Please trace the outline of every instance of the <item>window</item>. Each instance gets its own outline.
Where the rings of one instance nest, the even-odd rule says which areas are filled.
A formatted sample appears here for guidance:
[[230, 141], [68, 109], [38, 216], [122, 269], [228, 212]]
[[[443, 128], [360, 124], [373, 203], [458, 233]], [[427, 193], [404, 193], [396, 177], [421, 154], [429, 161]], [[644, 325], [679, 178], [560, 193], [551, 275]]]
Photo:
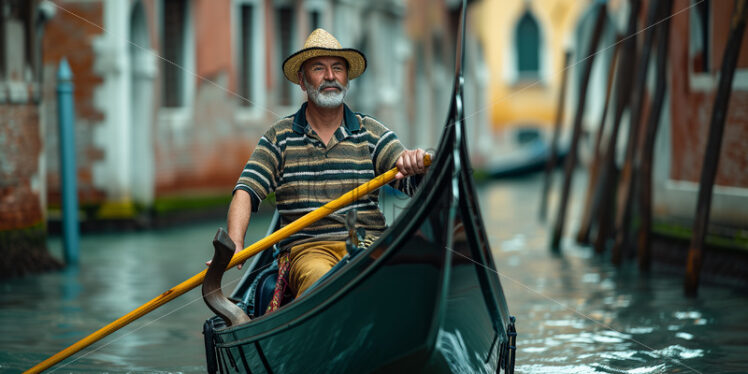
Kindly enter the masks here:
[[240, 122], [246, 122], [246, 120], [255, 119], [260, 116], [266, 106], [266, 94], [265, 89], [267, 73], [265, 67], [266, 50], [265, 31], [266, 21], [265, 16], [264, 0], [233, 0], [232, 15], [232, 54], [236, 68], [237, 90], [237, 100], [240, 110], [236, 112]]
[[304, 9], [306, 19], [297, 21], [304, 27], [303, 34], [307, 35], [319, 28], [325, 28], [326, 10], [331, 6], [327, 0], [303, 0], [303, 6], [296, 8], [299, 9]]
[[162, 64], [163, 78], [162, 95], [163, 107], [182, 107], [185, 103], [185, 75], [184, 68], [186, 57], [185, 38], [187, 19], [187, 6], [185, 0], [164, 0], [162, 13], [163, 25], [162, 45], [164, 60]]
[[695, 6], [691, 8], [689, 16], [689, 54], [691, 67], [694, 73], [708, 73], [710, 68], [709, 53], [709, 11], [710, 7], [709, 0], [699, 1]]
[[433, 56], [434, 60], [438, 63], [444, 64], [444, 61], [449, 60], [446, 57], [444, 49], [444, 39], [441, 33], [434, 33], [432, 36], [432, 44]]
[[[282, 63], [289, 56], [293, 53], [293, 8], [284, 6], [276, 9], [278, 43], [280, 56], [279, 61]], [[282, 106], [290, 106], [292, 103], [293, 84], [283, 77], [282, 70], [280, 76], [281, 81], [278, 88], [279, 89], [278, 104]]]
[[540, 51], [541, 45], [539, 24], [533, 15], [527, 10], [524, 15], [520, 18], [515, 31], [515, 46], [517, 62], [517, 70], [520, 79], [533, 79], [538, 77], [540, 72]]
[[320, 20], [320, 11], [318, 10], [312, 10], [310, 13], [310, 17], [309, 21], [310, 27], [310, 32], [316, 29], [321, 27]]
[[253, 28], [254, 24], [253, 19], [255, 9], [253, 5], [249, 4], [244, 4], [239, 7], [240, 13], [240, 34], [238, 38], [239, 42], [239, 73], [240, 77], [239, 92], [242, 97], [240, 100], [241, 105], [247, 107], [251, 106], [254, 99], [252, 92], [253, 76], [253, 66], [255, 57], [253, 53], [254, 44], [253, 41]]
[[6, 29], [6, 22], [5, 18], [6, 10], [6, 3], [4, 0], [0, 0], [0, 79], [4, 79], [6, 75], [6, 37], [8, 33]]
[[34, 51], [35, 27], [32, 16], [35, 12], [33, 2], [22, 0], [0, 0], [0, 77], [11, 80], [23, 81], [30, 77], [25, 76], [26, 72], [34, 71], [35, 61]]

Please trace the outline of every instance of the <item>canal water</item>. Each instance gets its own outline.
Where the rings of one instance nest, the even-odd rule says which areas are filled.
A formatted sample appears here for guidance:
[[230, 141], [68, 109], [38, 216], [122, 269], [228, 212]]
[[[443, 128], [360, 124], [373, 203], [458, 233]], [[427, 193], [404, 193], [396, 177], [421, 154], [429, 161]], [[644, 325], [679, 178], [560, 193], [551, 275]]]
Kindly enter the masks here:
[[[682, 277], [655, 272], [647, 276], [639, 274], [634, 263], [615, 269], [607, 258], [593, 255], [590, 249], [577, 246], [567, 239], [560, 255], [552, 255], [547, 248], [550, 226], [536, 221], [541, 175], [488, 184], [479, 187], [481, 206], [510, 310], [517, 318], [517, 373], [748, 373], [748, 290], [703, 284], [697, 298], [685, 298], [682, 293]], [[18, 372], [36, 364], [202, 270], [204, 261], [212, 256], [211, 240], [220, 221], [155, 231], [89, 235], [82, 237], [79, 268], [0, 282], [0, 372]], [[213, 314], [206, 308], [197, 288], [57, 365], [51, 372], [168, 373], [197, 373], [205, 371], [202, 322]], [[259, 216], [253, 219], [247, 238], [260, 238], [267, 227], [268, 217]], [[566, 229], [576, 228], [580, 196], [578, 187], [573, 198]], [[230, 290], [242, 273], [232, 268], [224, 278], [224, 288]], [[48, 243], [53, 254], [61, 255], [61, 242], [54, 238]], [[578, 178], [574, 185], [581, 186], [585, 182]], [[396, 207], [386, 214], [398, 212]]]

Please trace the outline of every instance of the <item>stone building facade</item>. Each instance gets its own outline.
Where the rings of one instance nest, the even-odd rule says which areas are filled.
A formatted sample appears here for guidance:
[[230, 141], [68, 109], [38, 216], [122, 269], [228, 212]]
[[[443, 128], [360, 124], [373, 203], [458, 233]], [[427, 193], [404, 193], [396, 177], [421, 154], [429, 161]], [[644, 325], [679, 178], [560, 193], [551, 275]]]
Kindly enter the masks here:
[[[586, 58], [597, 0], [578, 1], [574, 0], [482, 0], [473, 8], [479, 14], [474, 20], [490, 72], [486, 112], [490, 113], [490, 125], [496, 132], [493, 142], [498, 149], [512, 144], [502, 144], [502, 135], [515, 127], [529, 125], [550, 130], [555, 118], [562, 71], [567, 67], [569, 76], [563, 126], [564, 136], [568, 137], [578, 101], [581, 61]], [[695, 214], [698, 186], [722, 59], [736, 2], [676, 0], [672, 6], [667, 95], [655, 151], [655, 213], [660, 220], [689, 226]], [[748, 36], [743, 40], [730, 100], [711, 209], [712, 223], [741, 230], [748, 227], [748, 127]], [[630, 10], [630, 0], [602, 1], [608, 9], [605, 27], [592, 68], [583, 122], [584, 134], [580, 154], [583, 161], [588, 161], [603, 108], [608, 73], [617, 33], [623, 35]], [[644, 107], [645, 118], [654, 89], [654, 51], [650, 63]], [[625, 111], [618, 147], [620, 163], [624, 153], [630, 114]], [[641, 42], [644, 34], [646, 13], [651, 1], [643, 0], [640, 5], [638, 36]], [[564, 49], [572, 52], [570, 67], [563, 66]], [[612, 109], [608, 114], [608, 129], [611, 128]]]
[[[661, 160], [656, 166], [655, 172], [659, 179], [656, 183], [656, 213], [663, 217], [669, 217], [679, 221], [690, 221], [695, 214], [699, 180], [701, 175], [710, 123], [722, 61], [735, 9], [735, 2], [716, 1], [693, 2], [686, 0], [675, 0], [673, 11], [689, 9], [672, 18], [669, 57], [669, 98], [663, 118], [663, 127], [659, 133], [655, 158]], [[748, 39], [744, 35], [732, 86], [732, 91], [728, 108], [711, 207], [710, 222], [726, 228], [733, 233], [748, 229], [748, 140], [748, 53]]]
[[[451, 90], [455, 26], [453, 22], [460, 3], [452, 1], [390, 0], [373, 1], [333, 0], [69, 0], [52, 2], [58, 15], [50, 21], [43, 42], [44, 103], [42, 109], [48, 131], [43, 135], [48, 167], [45, 173], [52, 219], [59, 204], [58, 168], [53, 164], [57, 145], [53, 69], [62, 57], [67, 57], [73, 70], [76, 95], [79, 196], [85, 220], [132, 220], [147, 223], [150, 218], [176, 204], [200, 206], [228, 194], [262, 133], [277, 119], [295, 112], [304, 98], [301, 90], [284, 80], [280, 69], [284, 58], [300, 48], [310, 31], [319, 26], [332, 32], [343, 45], [361, 49], [368, 56], [368, 72], [354, 81], [347, 101], [353, 110], [373, 115], [398, 133], [407, 147], [435, 148]], [[468, 63], [480, 66], [481, 54], [473, 51]], [[470, 91], [479, 103], [484, 94], [479, 85]], [[421, 21], [419, 8], [428, 9], [428, 22]], [[469, 42], [477, 49], [474, 37]]]

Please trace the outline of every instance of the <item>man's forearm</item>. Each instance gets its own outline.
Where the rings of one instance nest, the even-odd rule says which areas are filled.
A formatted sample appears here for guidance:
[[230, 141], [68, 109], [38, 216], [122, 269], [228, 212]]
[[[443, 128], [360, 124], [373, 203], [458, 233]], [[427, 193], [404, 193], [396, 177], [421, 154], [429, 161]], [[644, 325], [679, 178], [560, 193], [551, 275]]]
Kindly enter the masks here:
[[228, 232], [229, 236], [237, 246], [237, 247], [242, 246], [242, 248], [236, 248], [237, 251], [242, 250], [246, 231], [250, 220], [251, 212], [251, 199], [249, 193], [243, 190], [236, 190], [232, 199], [229, 209], [227, 220]]

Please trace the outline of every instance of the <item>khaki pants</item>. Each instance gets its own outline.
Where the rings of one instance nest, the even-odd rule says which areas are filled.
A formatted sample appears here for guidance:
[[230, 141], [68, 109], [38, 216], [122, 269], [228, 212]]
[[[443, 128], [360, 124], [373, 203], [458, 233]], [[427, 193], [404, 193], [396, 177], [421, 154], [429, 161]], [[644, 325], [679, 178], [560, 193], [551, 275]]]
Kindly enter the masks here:
[[291, 290], [295, 296], [300, 295], [326, 273], [347, 254], [346, 243], [339, 241], [320, 241], [301, 244], [291, 248], [289, 259], [290, 259], [289, 284]]

